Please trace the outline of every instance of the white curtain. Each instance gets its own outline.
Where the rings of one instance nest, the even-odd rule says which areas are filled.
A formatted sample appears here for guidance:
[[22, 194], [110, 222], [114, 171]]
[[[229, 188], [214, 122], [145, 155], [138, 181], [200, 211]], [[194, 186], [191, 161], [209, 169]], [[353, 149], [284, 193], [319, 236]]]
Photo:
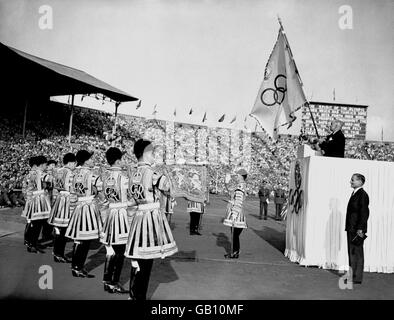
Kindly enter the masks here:
[[313, 156], [297, 160], [291, 165], [290, 182], [290, 187], [295, 188], [295, 168], [298, 161], [302, 178], [301, 188], [304, 194], [303, 204], [298, 214], [292, 211], [292, 206], [290, 205], [287, 218], [286, 245], [285, 255], [292, 261], [308, 266], [317, 266], [329, 269], [348, 270], [347, 242], [345, 228], [346, 208], [352, 192], [350, 185], [350, 179], [353, 173], [361, 173], [367, 178], [364, 188], [368, 195], [370, 200], [367, 239], [364, 244], [364, 272], [394, 273], [394, 189], [392, 185], [394, 181], [394, 163], [377, 161], [320, 157]]

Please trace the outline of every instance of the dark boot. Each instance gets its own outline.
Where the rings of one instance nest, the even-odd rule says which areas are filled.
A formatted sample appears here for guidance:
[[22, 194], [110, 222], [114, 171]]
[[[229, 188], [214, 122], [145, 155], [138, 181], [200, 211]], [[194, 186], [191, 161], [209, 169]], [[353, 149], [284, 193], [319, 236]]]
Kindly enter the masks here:
[[71, 262], [66, 256], [65, 258], [64, 250], [65, 252], [66, 240], [64, 233], [63, 235], [62, 232], [59, 234], [55, 234], [54, 237], [54, 250], [53, 248], [54, 261], [57, 262], [67, 263]]
[[114, 260], [115, 256], [114, 255], [108, 256], [107, 254], [105, 262], [103, 280], [104, 286], [104, 290], [108, 292], [113, 293], [113, 285], [112, 281], [115, 264], [114, 266]]
[[136, 268], [132, 267], [131, 268], [130, 274], [129, 289], [129, 299], [132, 300], [137, 300], [134, 292], [135, 288], [135, 281], [137, 270]]
[[116, 253], [115, 257], [114, 266], [115, 266], [113, 274], [112, 282], [114, 285], [114, 292], [122, 294], [128, 293], [129, 291], [123, 288], [120, 282], [121, 271], [122, 271], [124, 260], [124, 254], [122, 253]]
[[78, 268], [79, 263], [79, 259], [78, 255], [79, 251], [78, 250], [77, 251], [78, 247], [82, 244], [74, 242], [73, 246], [72, 255], [72, 262], [71, 264], [72, 272], [74, 276], [78, 276], [79, 275], [74, 275], [75, 272], [73, 271], [79, 271]]
[[140, 269], [136, 275], [133, 287], [133, 292], [135, 296], [136, 300], [142, 300], [140, 301], [146, 300], [147, 291], [148, 289], [150, 276], [153, 264], [153, 259], [139, 259], [138, 261]]
[[25, 227], [24, 234], [24, 245], [28, 246], [30, 241], [29, 238], [29, 231], [30, 223], [27, 223]]
[[84, 273], [85, 277], [90, 278], [94, 278], [95, 276], [91, 274], [90, 275], [86, 269], [85, 271], [85, 264], [90, 247], [91, 240], [83, 240], [80, 247], [77, 249], [80, 250], [80, 257], [79, 264], [78, 266], [83, 273]]
[[42, 221], [40, 220], [36, 220], [31, 223], [31, 233], [29, 237], [30, 239], [31, 246], [35, 248], [38, 252], [42, 253], [46, 253], [45, 252], [40, 245], [39, 247], [38, 240], [38, 238], [41, 232], [42, 226]]

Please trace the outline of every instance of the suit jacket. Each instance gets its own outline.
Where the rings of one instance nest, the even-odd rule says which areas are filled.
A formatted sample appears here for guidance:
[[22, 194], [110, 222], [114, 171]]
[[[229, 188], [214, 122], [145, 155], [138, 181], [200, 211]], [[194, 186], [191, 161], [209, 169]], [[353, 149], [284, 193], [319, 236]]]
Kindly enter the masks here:
[[269, 199], [270, 193], [270, 189], [263, 187], [261, 188], [260, 189], [258, 194], [259, 196], [261, 201], [265, 201], [265, 200]]
[[329, 135], [326, 137], [326, 141], [322, 142], [319, 146], [324, 152], [324, 156], [331, 157], [337, 157], [344, 158], [345, 144], [345, 137], [342, 131], [340, 130], [335, 133]]
[[362, 230], [365, 234], [367, 231], [367, 222], [369, 215], [369, 196], [362, 187], [350, 198], [348, 203], [346, 217], [346, 226], [345, 231], [355, 232], [358, 230]]

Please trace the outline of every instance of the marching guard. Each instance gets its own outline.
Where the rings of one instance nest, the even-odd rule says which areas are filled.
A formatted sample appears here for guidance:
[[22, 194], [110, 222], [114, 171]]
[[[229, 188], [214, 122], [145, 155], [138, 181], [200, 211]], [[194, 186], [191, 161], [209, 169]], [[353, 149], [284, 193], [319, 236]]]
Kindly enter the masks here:
[[151, 166], [154, 164], [154, 148], [151, 142], [147, 140], [141, 139], [134, 144], [134, 153], [138, 161], [137, 167], [130, 170], [130, 193], [133, 197], [137, 205], [136, 213], [131, 218], [130, 230], [125, 255], [132, 260], [132, 265], [130, 279], [130, 299], [137, 300], [146, 300], [146, 294], [154, 258], [164, 258], [177, 252], [178, 250], [169, 225], [164, 213], [160, 208], [160, 192], [170, 191], [169, 182], [165, 176], [155, 173]]
[[202, 214], [204, 213], [205, 205], [205, 204], [200, 202], [192, 201], [189, 200], [187, 204], [187, 210], [190, 214], [190, 235], [202, 235], [199, 231], [200, 221], [201, 223]]
[[94, 174], [92, 169], [93, 163], [91, 158], [93, 154], [85, 150], [81, 150], [76, 153], [77, 166], [73, 178], [73, 189], [77, 196], [77, 202], [72, 214], [66, 231], [65, 236], [74, 240], [72, 263], [72, 275], [76, 277], [86, 277], [91, 278], [95, 276], [90, 274], [84, 268], [91, 240], [100, 238], [100, 234], [102, 230], [102, 221], [96, 199], [97, 191], [96, 182], [99, 177]]
[[246, 220], [245, 215], [243, 211], [243, 202], [246, 196], [246, 184], [247, 172], [243, 169], [237, 170], [238, 185], [235, 189], [231, 196], [227, 209], [227, 216], [223, 222], [224, 225], [231, 227], [232, 235], [232, 244], [231, 253], [225, 255], [226, 258], [239, 258], [240, 246], [240, 242], [239, 237], [243, 229], [247, 228]]
[[[44, 180], [45, 189], [47, 190], [50, 201], [51, 207], [52, 208], [54, 204], [56, 192], [54, 188], [54, 182], [56, 174], [57, 168], [56, 170], [57, 161], [52, 159], [47, 162], [47, 168], [46, 168], [43, 180]], [[49, 247], [53, 246], [54, 240], [54, 235], [53, 237], [54, 230], [53, 226], [49, 224], [48, 220], [43, 223], [42, 232], [42, 242], [50, 241], [46, 246]]]
[[120, 278], [125, 256], [124, 255], [129, 232], [128, 211], [128, 206], [136, 203], [129, 196], [129, 178], [127, 172], [122, 169], [122, 159], [123, 153], [118, 148], [112, 147], [106, 151], [106, 158], [111, 168], [103, 170], [99, 183], [99, 195], [103, 197], [103, 201], [101, 211], [106, 211], [103, 227], [103, 231], [100, 237], [100, 241], [106, 246], [106, 257], [103, 280], [104, 286], [104, 290], [110, 293], [128, 293], [129, 291], [123, 288], [120, 282]]
[[47, 159], [43, 156], [37, 156], [29, 159], [29, 164], [31, 169], [27, 176], [24, 179], [22, 191], [25, 197], [26, 201], [22, 216], [26, 218], [27, 222], [25, 230], [25, 243], [28, 252], [37, 253], [37, 252], [44, 253], [45, 251], [38, 247], [38, 239], [43, 225], [48, 218], [49, 218], [51, 207], [49, 196], [47, 190], [45, 189], [44, 174], [47, 164]]
[[47, 222], [54, 227], [54, 245], [53, 254], [55, 262], [64, 263], [72, 262], [65, 255], [65, 248], [67, 240], [65, 236], [66, 230], [68, 226], [73, 208], [75, 208], [76, 198], [73, 187], [73, 177], [76, 164], [76, 156], [72, 153], [66, 153], [63, 158], [63, 162], [64, 166], [57, 171], [54, 181], [54, 194], [56, 194], [56, 199], [54, 204], [52, 207], [50, 217]]

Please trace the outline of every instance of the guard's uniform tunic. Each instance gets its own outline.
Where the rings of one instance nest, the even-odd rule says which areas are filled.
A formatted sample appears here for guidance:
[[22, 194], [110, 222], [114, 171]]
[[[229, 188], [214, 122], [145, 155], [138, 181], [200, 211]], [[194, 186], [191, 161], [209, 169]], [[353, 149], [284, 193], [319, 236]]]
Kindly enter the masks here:
[[[135, 200], [137, 207], [135, 214], [131, 218], [131, 222], [129, 236], [126, 249], [125, 256], [132, 259], [132, 265], [130, 279], [130, 297], [136, 300], [145, 300], [154, 258], [164, 258], [177, 252], [178, 250], [169, 225], [165, 215], [164, 210], [160, 210], [160, 191], [165, 192], [170, 192], [169, 183], [164, 176], [157, 175], [148, 163], [140, 162], [136, 168], [130, 169], [130, 193]], [[134, 261], [138, 263], [138, 269], [133, 265]]]
[[[128, 174], [119, 167], [114, 166], [104, 170], [98, 179], [97, 184], [99, 195], [102, 199], [101, 204], [101, 211], [104, 217], [103, 231], [100, 236], [100, 241], [114, 250], [112, 255], [107, 253], [104, 268], [104, 272], [103, 281], [105, 290], [115, 290], [112, 286], [118, 286], [125, 256], [126, 243], [128, 239], [129, 228], [128, 213], [128, 207], [134, 205], [135, 203], [130, 196], [129, 191], [129, 179]], [[121, 288], [122, 294], [124, 289]]]
[[129, 232], [128, 211], [128, 207], [134, 204], [134, 200], [129, 196], [129, 178], [126, 172], [119, 167], [111, 167], [103, 172], [97, 184], [98, 186], [98, 190], [101, 191], [104, 197], [104, 201], [102, 204], [101, 211], [104, 212], [105, 219], [104, 217], [103, 231], [100, 236], [100, 241], [107, 245], [113, 245], [126, 244], [127, 242]]
[[246, 219], [243, 210], [243, 202], [246, 196], [245, 183], [240, 183], [236, 188], [234, 192], [231, 196], [231, 199], [227, 208], [227, 216], [223, 223], [224, 225], [228, 226], [233, 227], [232, 249], [232, 253], [237, 259], [240, 249], [240, 242], [239, 237], [243, 229], [247, 228]]
[[48, 222], [52, 225], [56, 227], [65, 228], [69, 225], [71, 214], [76, 205], [77, 197], [73, 189], [73, 184], [72, 184], [74, 175], [73, 171], [67, 167], [63, 167], [57, 171], [54, 181], [54, 194], [56, 194], [56, 198], [53, 206], [51, 212]]
[[140, 259], [146, 259], [163, 258], [172, 255], [178, 251], [176, 244], [169, 225], [165, 216], [164, 212], [160, 210], [160, 191], [169, 191], [169, 184], [165, 176], [161, 176], [155, 173], [149, 164], [145, 163], [138, 163], [137, 169], [130, 169], [130, 193], [133, 197], [137, 205], [137, 209], [131, 220], [130, 230], [125, 254], [127, 258]]
[[89, 167], [77, 167], [75, 171], [73, 178], [72, 186], [77, 197], [77, 201], [76, 206], [71, 216], [66, 232], [66, 237], [76, 240], [90, 240], [99, 238], [103, 227], [97, 201], [95, 198], [97, 194], [96, 184], [98, 177]]
[[44, 189], [43, 181], [44, 175], [41, 170], [35, 169], [36, 170], [31, 170], [24, 180], [23, 184], [22, 191], [25, 196], [26, 202], [24, 209], [22, 213], [22, 217], [25, 217], [28, 222], [36, 220], [40, 220], [49, 218], [51, 207], [49, 196], [47, 190]]
[[53, 253], [56, 259], [60, 257], [66, 259], [64, 255], [65, 251], [66, 241], [65, 234], [70, 220], [71, 214], [75, 208], [77, 199], [76, 195], [73, 188], [73, 172], [69, 167], [64, 167], [56, 171], [56, 174], [53, 180], [53, 193], [55, 196], [55, 201], [52, 208], [50, 218], [48, 219], [48, 223], [53, 226], [55, 232]]
[[44, 173], [38, 169], [33, 169], [28, 174], [23, 181], [22, 192], [24, 194], [26, 201], [24, 209], [22, 213], [22, 217], [25, 217], [27, 222], [24, 235], [24, 243], [29, 247], [36, 247], [41, 230], [46, 220], [50, 214], [51, 206], [49, 196], [47, 191], [44, 187]]
[[246, 219], [243, 210], [243, 203], [246, 196], [245, 185], [244, 183], [238, 185], [231, 196], [230, 202], [227, 207], [227, 215], [223, 223], [224, 225], [237, 228], [247, 228]]

